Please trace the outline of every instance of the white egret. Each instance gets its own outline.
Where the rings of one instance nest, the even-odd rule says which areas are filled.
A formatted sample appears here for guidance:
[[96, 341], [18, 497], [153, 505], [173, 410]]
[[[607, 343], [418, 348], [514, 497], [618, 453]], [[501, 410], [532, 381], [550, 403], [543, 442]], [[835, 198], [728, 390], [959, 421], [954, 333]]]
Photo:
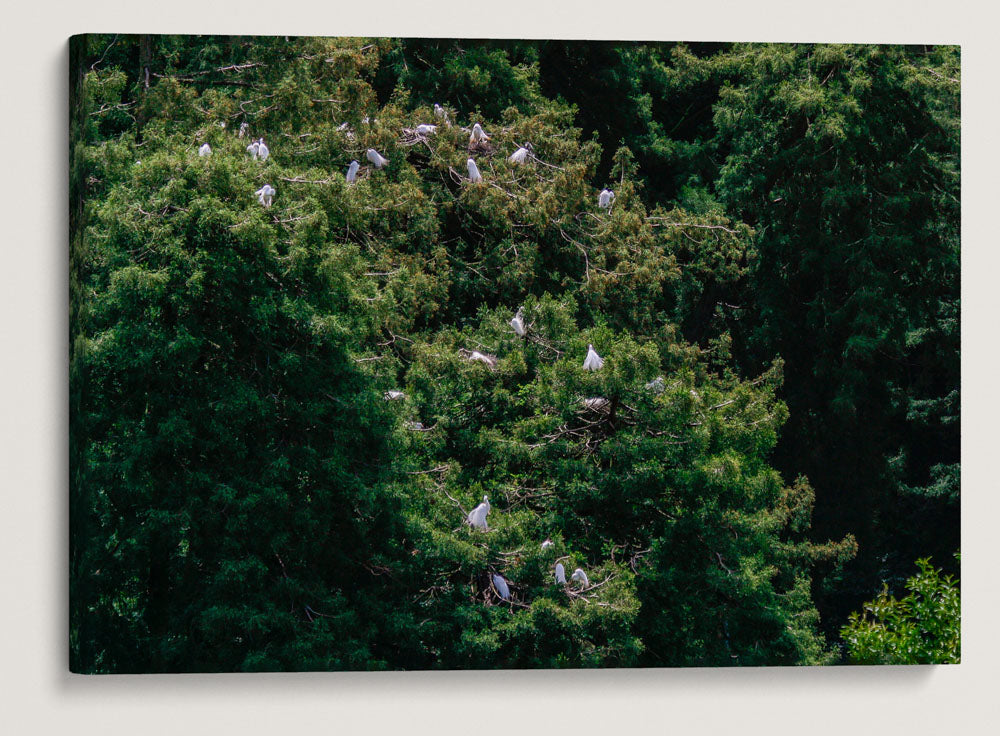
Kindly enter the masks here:
[[239, 127], [238, 136], [240, 138], [244, 138], [247, 133], [249, 129], [249, 125], [247, 121], [243, 121]]
[[485, 494], [482, 502], [470, 511], [467, 517], [467, 523], [476, 528], [488, 531], [487, 518], [491, 508], [488, 498]]
[[268, 208], [271, 206], [276, 190], [267, 183], [263, 187], [255, 192], [258, 197], [259, 203]]
[[518, 337], [524, 337], [526, 333], [526, 328], [522, 316], [522, 311], [519, 309], [515, 316], [510, 321], [510, 325]]
[[470, 137], [470, 145], [477, 145], [485, 140], [489, 140], [490, 138], [484, 131], [480, 124], [478, 122], [474, 124]]
[[405, 393], [401, 391], [397, 390], [389, 390], [384, 393], [384, 399], [389, 401], [396, 400], [400, 400], [405, 398]]
[[442, 120], [447, 120], [447, 113], [443, 107], [435, 102], [434, 107], [434, 112], [435, 116]]
[[554, 569], [555, 577], [555, 582], [558, 584], [566, 584], [567, 581], [565, 573], [565, 569], [562, 563], [557, 562]]
[[492, 582], [502, 600], [509, 600], [510, 592], [507, 583], [503, 577], [497, 574], [492, 574]]
[[585, 588], [589, 586], [589, 580], [585, 572], [581, 568], [577, 568], [572, 574], [571, 579], [580, 582], [581, 586]]
[[419, 135], [424, 136], [436, 133], [437, 126], [432, 124], [420, 124], [416, 126], [415, 132]]
[[382, 156], [373, 148], [368, 148], [366, 154], [367, 159], [374, 165], [376, 169], [380, 169], [386, 166], [389, 162], [389, 160]]
[[586, 408], [592, 411], [605, 413], [608, 411], [610, 403], [608, 399], [601, 397], [586, 398], [583, 403]]
[[662, 393], [665, 388], [665, 382], [663, 376], [659, 376], [645, 384], [645, 388], [655, 393]]
[[595, 371], [599, 370], [603, 367], [604, 361], [593, 348], [592, 344], [588, 344], [588, 351], [583, 366], [584, 369], [590, 371]]
[[261, 137], [258, 142], [259, 144], [258, 148], [257, 153], [258, 158], [262, 161], [266, 160], [269, 156], [269, 149], [265, 143], [263, 137]]
[[548, 548], [553, 546], [554, 543], [549, 539], [545, 539], [541, 545], [541, 549], [544, 550]]
[[599, 195], [599, 208], [610, 210], [611, 207], [615, 199], [615, 195], [613, 191], [604, 188]]
[[459, 354], [471, 362], [480, 362], [482, 363], [492, 370], [496, 367], [498, 361], [496, 357], [492, 355], [486, 354], [476, 350], [470, 351], [464, 349], [460, 349]]
[[355, 183], [357, 175], [360, 165], [357, 160], [352, 160], [349, 166], [348, 170], [346, 174], [346, 179], [347, 183]]
[[260, 143], [256, 141], [253, 141], [247, 146], [246, 151], [250, 154], [253, 159], [257, 159]]
[[470, 158], [467, 161], [467, 166], [470, 179], [474, 183], [482, 181], [482, 177], [474, 159]]
[[532, 145], [526, 142], [525, 146], [519, 147], [512, 155], [508, 157], [508, 161], [513, 164], [523, 164], [527, 159], [532, 150]]
[[204, 157], [212, 155], [212, 149], [208, 143], [205, 143], [199, 147], [198, 152], [199, 157]]

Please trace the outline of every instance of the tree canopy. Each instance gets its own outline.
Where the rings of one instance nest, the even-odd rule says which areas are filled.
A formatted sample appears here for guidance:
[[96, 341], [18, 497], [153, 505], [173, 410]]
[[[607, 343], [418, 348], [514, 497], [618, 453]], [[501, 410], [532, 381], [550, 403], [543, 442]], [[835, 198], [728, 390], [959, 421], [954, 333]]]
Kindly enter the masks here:
[[[78, 672], [113, 672], [811, 664], [839, 662], [836, 639], [851, 610], [928, 553], [940, 559], [958, 547], [958, 49], [947, 47], [684, 44], [92, 35], [71, 42], [70, 210], [71, 316], [71, 667]], [[467, 520], [485, 496], [491, 505], [482, 530]], [[605, 362], [599, 371], [582, 367], [591, 344]], [[253, 140], [267, 141], [266, 161], [247, 149]], [[615, 191], [610, 208], [598, 203], [603, 188]], [[523, 163], [508, 157], [530, 143]], [[483, 181], [467, 176], [472, 157]], [[469, 140], [475, 122], [487, 137]], [[553, 578], [559, 561], [569, 583]]]

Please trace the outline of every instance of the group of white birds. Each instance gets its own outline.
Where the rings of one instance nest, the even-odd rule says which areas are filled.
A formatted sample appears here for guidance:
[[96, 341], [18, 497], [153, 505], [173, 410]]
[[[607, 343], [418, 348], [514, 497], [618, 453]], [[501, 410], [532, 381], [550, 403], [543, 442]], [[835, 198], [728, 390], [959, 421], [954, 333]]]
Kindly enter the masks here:
[[[469, 143], [470, 151], [481, 150], [490, 139], [478, 121], [471, 128]], [[269, 157], [270, 151], [262, 136], [249, 144], [245, 149], [253, 160], [266, 161]], [[533, 155], [533, 145], [527, 142], [507, 158], [510, 163], [517, 165], [525, 164]], [[255, 193], [261, 205], [265, 207], [271, 206], [276, 191], [270, 184], [266, 184]], [[366, 159], [377, 169], [384, 169], [390, 160], [373, 148], [367, 148]], [[467, 160], [468, 179], [473, 183], [483, 182], [483, 178], [475, 159], [470, 156]], [[598, 196], [598, 204], [600, 208], [610, 211], [615, 198], [614, 192], [608, 189], [603, 189]], [[349, 165], [345, 177], [347, 184], [356, 183], [361, 164], [356, 160], [352, 160]], [[437, 132], [438, 124], [418, 124], [414, 130], [417, 135], [424, 138]], [[434, 103], [434, 115], [446, 124], [450, 125], [447, 111], [441, 105]], [[205, 157], [212, 155], [212, 148], [207, 142], [198, 147], [198, 156]], [[246, 137], [250, 126], [244, 120], [239, 127], [239, 138]], [[343, 123], [338, 128], [353, 137], [348, 123]], [[368, 123], [369, 119], [365, 117], [364, 122]]]
[[[483, 501], [469, 512], [466, 520], [473, 528], [488, 531], [487, 517], [491, 509], [488, 496], [484, 495]], [[494, 586], [501, 599], [510, 600], [510, 590], [507, 581], [499, 574], [493, 573], [491, 577]], [[564, 564], [557, 561], [554, 567], [554, 583], [566, 585], [567, 581]], [[569, 579], [580, 583], [582, 589], [589, 587], [589, 579], [585, 571], [577, 567]], [[555, 544], [547, 538], [541, 545], [542, 552], [550, 548]]]
[[[467, 515], [466, 522], [476, 529], [488, 531], [487, 517], [491, 509], [488, 496], [484, 494], [483, 501], [471, 510]], [[604, 365], [604, 359], [597, 353], [592, 344], [588, 344], [588, 348], [582, 369], [589, 371], [599, 371]], [[494, 573], [492, 577], [494, 586], [501, 599], [509, 600], [510, 593], [508, 584], [502, 576]], [[526, 334], [526, 326], [523, 320], [523, 312], [519, 309], [509, 324], [520, 338]], [[477, 351], [459, 351], [465, 353], [468, 360], [478, 360], [485, 363], [492, 368], [496, 363], [496, 357], [483, 355]], [[589, 579], [583, 568], [576, 568], [569, 580], [580, 582], [583, 589], [589, 587]], [[567, 584], [566, 573], [563, 564], [557, 561], [554, 567], [554, 579], [556, 584]], [[394, 391], [386, 393], [386, 398], [402, 398], [402, 392]], [[547, 539], [540, 545], [543, 551], [553, 546], [553, 542]], [[607, 403], [607, 399], [588, 399], [587, 401], [601, 401]], [[391, 393], [399, 396], [389, 397]]]
[[[487, 518], [491, 508], [488, 497], [484, 495], [483, 501], [468, 513], [466, 521], [474, 528], [488, 531]], [[249, 144], [245, 149], [253, 160], [264, 162], [270, 157], [270, 151], [262, 136]], [[490, 137], [477, 121], [471, 129], [469, 144], [470, 151], [481, 150]], [[461, 349], [459, 353], [469, 361], [482, 363], [492, 370], [498, 365], [496, 357], [481, 352]], [[532, 143], [528, 142], [515, 150], [507, 159], [511, 164], [524, 165], [534, 155]], [[590, 343], [582, 367], [588, 371], [598, 371], [605, 362]], [[269, 184], [265, 184], [254, 193], [260, 204], [266, 208], [271, 207], [277, 189]], [[509, 583], [500, 575], [495, 573], [491, 575], [493, 585], [501, 599], [510, 600]], [[509, 324], [518, 337], [525, 337], [528, 328], [520, 308]], [[366, 159], [377, 169], [384, 169], [390, 161], [373, 148], [367, 148]], [[598, 207], [610, 211], [616, 197], [613, 191], [604, 188], [598, 196]], [[467, 158], [468, 179], [475, 184], [484, 180], [474, 157]], [[351, 160], [345, 176], [347, 184], [355, 184], [360, 168], [358, 160]], [[566, 571], [562, 563], [557, 561], [554, 566], [554, 580], [556, 584], [567, 585]], [[435, 134], [439, 126], [432, 124], [418, 124], [414, 130], [417, 135], [424, 137]], [[585, 588], [589, 586], [588, 576], [582, 568], [577, 568], [569, 578]], [[585, 407], [599, 409], [607, 405], [607, 400], [602, 398], [584, 400]], [[450, 125], [447, 112], [441, 105], [435, 103], [434, 110], [436, 117]], [[397, 390], [385, 391], [384, 398], [390, 401], [405, 399], [404, 392]], [[212, 150], [207, 142], [198, 147], [198, 157], [212, 156]], [[244, 121], [240, 126], [238, 137], [242, 138], [248, 133], [249, 125]], [[545, 540], [540, 547], [545, 550], [553, 546], [552, 540]], [[664, 380], [660, 377], [646, 385], [651, 389], [658, 380], [660, 389]], [[425, 429], [419, 422], [411, 422], [415, 426]], [[346, 122], [340, 129], [346, 129]]]
[[[487, 520], [491, 507], [488, 496], [484, 494], [483, 501], [468, 512], [465, 522], [475, 529], [489, 531]], [[583, 370], [594, 372], [603, 369], [605, 361], [592, 344], [588, 344], [587, 352], [582, 365]], [[497, 366], [497, 357], [477, 351], [459, 349], [459, 354], [471, 362], [481, 362], [492, 370]], [[517, 337], [525, 337], [529, 326], [525, 323], [522, 309], [519, 309], [509, 323]], [[510, 592], [508, 583], [501, 575], [494, 573], [492, 577], [493, 585], [501, 599], [509, 600]], [[583, 400], [584, 407], [594, 411], [605, 411], [610, 403], [605, 397], [594, 397]], [[645, 384], [645, 388], [656, 393], [660, 393], [666, 388], [663, 376], [658, 376]], [[588, 576], [582, 568], [576, 568], [569, 580], [580, 582], [583, 589], [590, 585]], [[557, 561], [554, 567], [554, 579], [557, 584], [567, 584], [565, 569], [561, 562]], [[405, 392], [397, 390], [385, 391], [384, 398], [389, 401], [405, 399]], [[548, 538], [540, 545], [543, 551], [554, 545]], [[425, 430], [424, 426], [420, 424], [418, 429]]]

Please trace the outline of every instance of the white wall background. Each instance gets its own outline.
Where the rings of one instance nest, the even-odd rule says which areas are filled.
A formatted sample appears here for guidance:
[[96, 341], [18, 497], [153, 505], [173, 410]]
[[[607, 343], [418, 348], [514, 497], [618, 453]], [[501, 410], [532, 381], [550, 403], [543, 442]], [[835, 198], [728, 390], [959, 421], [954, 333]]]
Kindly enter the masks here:
[[[998, 328], [997, 154], [993, 141], [998, 115], [997, 4], [970, 2], [757, 0], [750, 2], [623, 0], [532, 1], [366, 0], [347, 5], [313, 0], [142, 3], [89, 0], [64, 7], [52, 0], [7, 5], [3, 13], [0, 181], [0, 348], [3, 396], [0, 430], [0, 733], [139, 734], [567, 733], [934, 734], [1000, 733], [998, 582], [991, 544], [1000, 522], [996, 468]], [[67, 37], [79, 32], [131, 32], [637, 39], [961, 43], [963, 47], [963, 577], [963, 664], [951, 667], [707, 670], [79, 677], [67, 671], [67, 162]]]

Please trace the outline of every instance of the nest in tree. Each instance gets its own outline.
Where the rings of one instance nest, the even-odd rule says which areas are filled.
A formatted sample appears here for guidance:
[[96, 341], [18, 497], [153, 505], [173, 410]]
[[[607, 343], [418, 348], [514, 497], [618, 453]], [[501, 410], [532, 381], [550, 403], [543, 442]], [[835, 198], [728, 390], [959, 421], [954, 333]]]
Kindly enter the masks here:
[[493, 148], [488, 139], [484, 137], [477, 142], [470, 140], [468, 147], [468, 152], [471, 154], [476, 154], [487, 155], [492, 154]]

